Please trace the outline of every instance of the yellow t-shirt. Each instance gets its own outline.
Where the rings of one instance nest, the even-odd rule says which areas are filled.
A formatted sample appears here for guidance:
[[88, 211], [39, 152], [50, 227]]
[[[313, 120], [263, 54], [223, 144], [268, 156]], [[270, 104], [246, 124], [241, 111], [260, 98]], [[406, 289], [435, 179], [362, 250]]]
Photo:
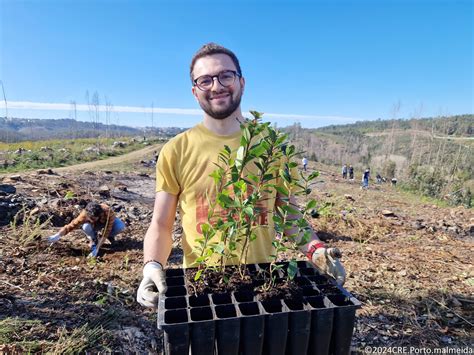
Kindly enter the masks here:
[[[165, 144], [159, 155], [156, 173], [156, 192], [163, 191], [178, 196], [178, 205], [181, 214], [183, 230], [182, 244], [184, 255], [183, 267], [191, 267], [198, 256], [193, 250], [196, 245], [195, 239], [202, 238], [201, 224], [208, 222], [208, 196], [215, 196], [214, 180], [209, 176], [216, 168], [219, 154], [226, 144], [234, 151], [240, 144], [241, 131], [229, 136], [220, 136], [207, 129], [202, 122], [196, 126], [178, 135]], [[268, 262], [269, 256], [273, 253], [272, 240], [275, 234], [272, 216], [274, 209], [276, 192], [263, 201], [262, 211], [258, 222], [263, 226], [256, 229], [257, 239], [251, 242], [247, 259], [247, 263], [257, 263]], [[247, 171], [257, 175], [257, 168], [252, 164], [247, 164]]]

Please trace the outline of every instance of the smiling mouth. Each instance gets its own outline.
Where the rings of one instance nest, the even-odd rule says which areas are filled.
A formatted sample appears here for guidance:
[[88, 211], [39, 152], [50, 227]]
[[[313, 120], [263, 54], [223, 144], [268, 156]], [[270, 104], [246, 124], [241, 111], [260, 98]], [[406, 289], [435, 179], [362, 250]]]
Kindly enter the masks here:
[[217, 100], [226, 98], [227, 97], [231, 95], [228, 93], [224, 93], [226, 94], [221, 94], [215, 95], [210, 98], [210, 100]]

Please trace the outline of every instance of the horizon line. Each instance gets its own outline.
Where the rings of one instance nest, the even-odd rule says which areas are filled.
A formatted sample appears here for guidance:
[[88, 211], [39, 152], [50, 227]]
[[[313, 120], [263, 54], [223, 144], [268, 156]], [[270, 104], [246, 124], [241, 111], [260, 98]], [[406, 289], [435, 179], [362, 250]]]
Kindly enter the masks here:
[[[88, 112], [96, 110], [100, 112], [131, 113], [149, 113], [199, 116], [204, 115], [201, 109], [178, 108], [148, 107], [103, 105], [64, 103], [52, 103], [21, 101], [7, 101], [7, 105], [1, 100], [0, 105], [1, 109], [31, 110], [52, 111], [69, 111], [74, 110], [82, 112]], [[357, 121], [372, 120], [374, 119], [366, 119], [358, 117], [351, 117], [332, 115], [313, 115], [299, 114], [277, 113], [263, 113], [265, 117], [273, 118], [294, 119], [300, 120], [325, 119], [338, 120], [346, 122], [349, 120]]]

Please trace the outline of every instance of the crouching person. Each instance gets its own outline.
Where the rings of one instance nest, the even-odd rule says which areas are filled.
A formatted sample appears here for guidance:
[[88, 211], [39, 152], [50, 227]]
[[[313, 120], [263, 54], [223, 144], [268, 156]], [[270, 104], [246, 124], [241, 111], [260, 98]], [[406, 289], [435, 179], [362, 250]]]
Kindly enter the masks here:
[[[109, 206], [103, 203], [90, 202], [72, 222], [61, 228], [59, 232], [49, 237], [48, 238], [48, 242], [52, 244], [58, 241], [61, 237], [78, 228], [81, 226], [88, 239], [91, 252], [90, 251], [89, 257], [96, 257], [103, 242], [107, 239], [113, 244], [115, 236], [124, 230], [125, 226], [124, 222], [120, 220]], [[101, 240], [98, 240], [98, 233], [101, 232]]]

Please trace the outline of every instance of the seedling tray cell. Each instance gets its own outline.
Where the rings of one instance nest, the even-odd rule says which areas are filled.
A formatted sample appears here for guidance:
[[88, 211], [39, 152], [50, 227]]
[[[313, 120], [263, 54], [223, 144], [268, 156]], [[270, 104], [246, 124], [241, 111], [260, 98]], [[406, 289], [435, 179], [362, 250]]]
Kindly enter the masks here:
[[[347, 290], [335, 284], [333, 280], [322, 274], [309, 263], [305, 261], [297, 261], [298, 271], [294, 281], [301, 288], [302, 299], [276, 299], [260, 300], [258, 293], [252, 290], [224, 293], [212, 293], [197, 295], [189, 294], [192, 289], [189, 285], [183, 269], [167, 269], [166, 274], [167, 292], [160, 296], [158, 308], [158, 327], [164, 331], [164, 350], [167, 355], [184, 354], [229, 354], [233, 355], [248, 354], [274, 354], [278, 355], [297, 354], [349, 354], [355, 319], [355, 311], [362, 305]], [[254, 282], [261, 279], [259, 272], [269, 272], [271, 266], [266, 263], [247, 265], [247, 269]], [[281, 263], [283, 269], [278, 271], [277, 281], [285, 274], [286, 263]]]

